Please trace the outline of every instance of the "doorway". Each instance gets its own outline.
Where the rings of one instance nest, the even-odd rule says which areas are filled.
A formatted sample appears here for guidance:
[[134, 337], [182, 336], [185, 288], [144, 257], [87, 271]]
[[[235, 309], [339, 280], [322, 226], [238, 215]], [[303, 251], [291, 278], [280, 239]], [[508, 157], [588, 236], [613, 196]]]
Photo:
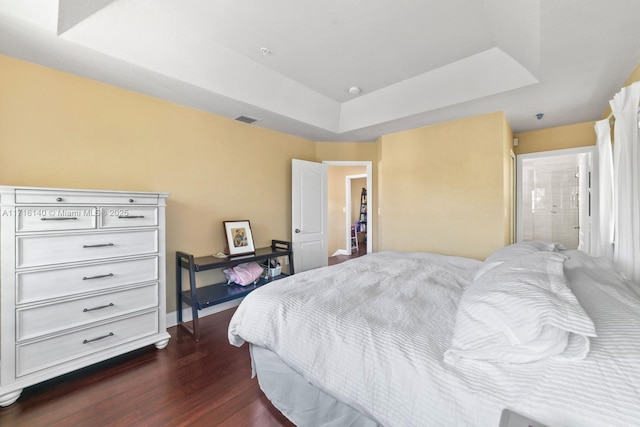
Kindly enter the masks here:
[[[359, 214], [361, 209], [361, 188], [366, 188], [367, 192], [365, 212], [371, 212], [372, 200], [372, 163], [368, 161], [325, 161], [329, 168], [328, 207], [329, 250], [327, 256], [334, 261], [338, 258], [342, 261], [361, 254], [372, 252], [373, 230], [371, 223], [371, 216], [365, 214], [365, 221], [360, 227], [357, 236], [359, 240], [358, 251], [351, 251], [351, 228], [354, 224], [353, 216]], [[366, 239], [363, 239], [363, 230], [366, 230]]]
[[591, 227], [590, 194], [593, 147], [552, 151], [521, 155], [517, 159], [517, 186], [518, 219], [517, 224], [517, 241], [538, 240], [563, 243], [568, 249], [578, 249], [587, 250], [590, 246]]

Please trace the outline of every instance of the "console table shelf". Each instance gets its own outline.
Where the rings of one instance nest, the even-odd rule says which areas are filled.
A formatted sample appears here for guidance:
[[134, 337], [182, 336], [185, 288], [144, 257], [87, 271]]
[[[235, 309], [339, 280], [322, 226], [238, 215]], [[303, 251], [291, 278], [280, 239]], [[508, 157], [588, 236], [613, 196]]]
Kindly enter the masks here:
[[[198, 310], [214, 305], [244, 297], [257, 288], [295, 273], [294, 271], [292, 251], [290, 242], [278, 240], [272, 240], [272, 246], [256, 249], [255, 254], [226, 258], [219, 258], [212, 256], [195, 257], [187, 252], [177, 251], [176, 258], [177, 319], [177, 323], [191, 334], [197, 342], [200, 338], [198, 315]], [[242, 263], [262, 261], [279, 257], [287, 257], [289, 261], [289, 268], [290, 274], [283, 274], [273, 277], [261, 277], [255, 284], [244, 286], [223, 282], [204, 286], [196, 287], [195, 273], [208, 270], [228, 268]], [[183, 303], [191, 306], [193, 320], [191, 328], [182, 321], [182, 307]], [[182, 267], [188, 271], [189, 279], [189, 290], [182, 290]]]
[[192, 300], [190, 290], [182, 291], [182, 302], [192, 306], [196, 306], [198, 310], [214, 305], [240, 298], [245, 296], [255, 289], [269, 283], [287, 276], [289, 274], [281, 274], [272, 278], [262, 278], [255, 284], [244, 286], [233, 284], [219, 283], [196, 288], [196, 300]]

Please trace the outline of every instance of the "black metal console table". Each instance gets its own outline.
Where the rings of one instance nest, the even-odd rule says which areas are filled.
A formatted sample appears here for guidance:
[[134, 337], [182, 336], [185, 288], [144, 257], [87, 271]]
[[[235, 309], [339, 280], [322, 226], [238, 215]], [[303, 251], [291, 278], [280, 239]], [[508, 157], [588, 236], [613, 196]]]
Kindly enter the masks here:
[[[177, 324], [189, 332], [196, 342], [200, 340], [200, 333], [198, 317], [198, 310], [214, 305], [246, 296], [252, 291], [261, 286], [290, 275], [294, 274], [294, 269], [292, 249], [290, 241], [272, 240], [271, 247], [257, 248], [255, 254], [228, 258], [219, 258], [212, 256], [195, 257], [191, 254], [180, 251], [176, 251], [176, 279], [177, 301]], [[255, 261], [261, 261], [284, 256], [288, 257], [289, 263], [289, 274], [283, 274], [273, 277], [262, 277], [255, 284], [244, 286], [224, 282], [200, 287], [196, 287], [195, 273], [202, 271], [231, 267], [243, 263]], [[184, 323], [182, 317], [182, 308], [183, 302], [191, 306], [193, 322], [191, 328]], [[187, 268], [189, 276], [189, 290], [182, 291], [182, 268]]]

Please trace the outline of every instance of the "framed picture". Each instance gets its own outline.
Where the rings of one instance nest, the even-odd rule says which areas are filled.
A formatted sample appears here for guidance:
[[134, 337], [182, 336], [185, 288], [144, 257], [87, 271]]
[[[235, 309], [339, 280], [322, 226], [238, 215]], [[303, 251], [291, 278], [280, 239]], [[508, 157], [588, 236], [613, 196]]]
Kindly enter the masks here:
[[249, 220], [239, 220], [237, 221], [225, 221], [223, 222], [227, 244], [227, 252], [230, 257], [242, 255], [253, 254], [255, 253], [254, 243]]

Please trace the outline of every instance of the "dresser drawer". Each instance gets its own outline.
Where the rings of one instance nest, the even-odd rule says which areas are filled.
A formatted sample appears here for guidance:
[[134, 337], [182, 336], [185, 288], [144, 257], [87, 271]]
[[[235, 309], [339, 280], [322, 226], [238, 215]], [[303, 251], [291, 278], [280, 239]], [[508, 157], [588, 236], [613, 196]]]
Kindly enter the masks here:
[[16, 332], [18, 341], [32, 338], [104, 320], [158, 306], [158, 288], [157, 283], [150, 283], [145, 285], [109, 293], [44, 305], [20, 309], [16, 310]]
[[16, 304], [22, 304], [40, 301], [47, 299], [55, 298], [108, 289], [113, 287], [158, 280], [158, 260], [157, 256], [147, 258], [107, 262], [70, 267], [36, 271], [20, 272], [16, 274]]
[[92, 207], [66, 206], [52, 207], [31, 206], [16, 208], [16, 232], [44, 231], [71, 230], [96, 229], [96, 217], [97, 209]]
[[154, 310], [142, 314], [80, 330], [38, 341], [16, 345], [16, 376], [22, 376], [58, 364], [92, 354], [128, 342], [158, 333], [158, 311]]
[[121, 232], [109, 232], [85, 234], [22, 236], [17, 237], [16, 267], [19, 268], [82, 261], [96, 260], [119, 257], [157, 253], [158, 249], [158, 229]]
[[69, 192], [53, 190], [25, 190], [15, 189], [15, 200], [17, 204], [54, 204], [59, 205], [72, 204], [93, 204], [97, 205], [102, 204], [130, 205], [151, 204], [157, 204], [159, 199], [157, 194], [137, 194], [133, 193], [125, 194], [112, 193], [108, 194], [101, 194], [98, 192], [88, 193], [78, 192]]
[[158, 226], [158, 209], [155, 207], [149, 207], [123, 206], [121, 207], [108, 208], [104, 207], [100, 209], [102, 213], [101, 218], [101, 228], [117, 228], [128, 227], [151, 226]]

